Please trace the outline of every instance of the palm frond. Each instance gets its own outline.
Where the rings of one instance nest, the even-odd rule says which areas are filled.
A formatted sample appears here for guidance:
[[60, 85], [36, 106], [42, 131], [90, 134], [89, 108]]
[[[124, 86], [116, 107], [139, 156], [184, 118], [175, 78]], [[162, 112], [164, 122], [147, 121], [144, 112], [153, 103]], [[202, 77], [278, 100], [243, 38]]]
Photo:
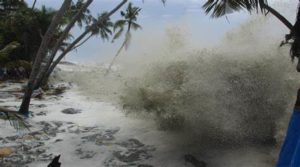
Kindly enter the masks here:
[[117, 40], [122, 34], [124, 30], [124, 29], [122, 26], [119, 30], [118, 32], [117, 30], [117, 34], [116, 32], [113, 38], [113, 42], [116, 38]]
[[127, 21], [125, 20], [119, 20], [115, 22], [114, 27], [114, 31], [119, 28], [124, 27], [124, 25], [125, 25]]
[[237, 11], [244, 9], [245, 9], [250, 12], [253, 10], [254, 10], [258, 11], [259, 9], [263, 12], [265, 12], [264, 5], [267, 4], [267, 0], [207, 0], [207, 1], [202, 7], [205, 11], [206, 14], [211, 14], [211, 17], [220, 17], [232, 12]]
[[[99, 35], [103, 40], [108, 40], [111, 34], [112, 34], [112, 30], [110, 29], [112, 29], [114, 25], [110, 20], [109, 18], [105, 19], [103, 19], [107, 14], [107, 12], [105, 12], [100, 15], [99, 15], [97, 19], [95, 18], [92, 19], [92, 20], [96, 26], [87, 26], [87, 28], [92, 28], [92, 31], [91, 36], [95, 35]], [[97, 23], [99, 19], [100, 20], [102, 19], [103, 21], [99, 23]]]
[[18, 131], [24, 129], [30, 130], [28, 122], [26, 121], [24, 116], [16, 111], [15, 111], [0, 107], [0, 119], [7, 120], [8, 120], [11, 126]]
[[141, 29], [143, 28], [138, 24], [134, 22], [131, 22], [131, 26], [134, 30]]

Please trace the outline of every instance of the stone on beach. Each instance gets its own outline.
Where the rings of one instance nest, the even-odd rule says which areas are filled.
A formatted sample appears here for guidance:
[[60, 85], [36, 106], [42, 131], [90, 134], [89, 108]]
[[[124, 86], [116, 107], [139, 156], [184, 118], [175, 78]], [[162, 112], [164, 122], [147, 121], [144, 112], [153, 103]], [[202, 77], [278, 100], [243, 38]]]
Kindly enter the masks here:
[[81, 113], [81, 110], [72, 108], [68, 108], [61, 111], [61, 112], [65, 114], [77, 114]]
[[3, 158], [9, 156], [13, 153], [13, 149], [9, 147], [4, 147], [6, 148], [0, 148], [0, 158]]

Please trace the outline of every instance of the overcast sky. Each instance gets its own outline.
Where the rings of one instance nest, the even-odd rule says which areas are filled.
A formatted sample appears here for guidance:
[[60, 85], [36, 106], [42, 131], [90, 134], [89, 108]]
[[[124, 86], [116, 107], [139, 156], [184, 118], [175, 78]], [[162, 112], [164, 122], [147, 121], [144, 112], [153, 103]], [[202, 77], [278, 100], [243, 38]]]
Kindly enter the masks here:
[[[133, 33], [133, 40], [130, 49], [131, 51], [135, 47], [141, 47], [141, 39], [148, 38], [149, 36], [156, 37], [150, 40], [159, 41], [159, 37], [163, 36], [167, 28], [174, 27], [182, 27], [187, 32], [192, 41], [199, 41], [194, 43], [194, 45], [204, 45], [218, 41], [227, 31], [235, 27], [249, 17], [247, 13], [241, 12], [228, 15], [229, 23], [224, 17], [219, 19], [212, 19], [208, 16], [205, 15], [201, 7], [204, 2], [203, 0], [168, 0], [165, 6], [158, 0], [144, 0], [144, 4], [141, 0], [130, 0], [134, 5], [143, 8], [138, 19], [139, 24], [142, 25], [143, 29]], [[70, 53], [67, 60], [82, 62], [91, 61], [102, 61], [112, 58], [116, 50], [120, 45], [120, 41], [113, 43], [109, 42], [104, 42], [98, 38], [93, 38], [75, 52]], [[104, 11], [108, 11], [118, 4], [121, 0], [94, 0], [94, 1], [90, 8], [93, 14], [100, 13]], [[36, 7], [47, 6], [45, 7], [59, 8], [63, 0], [37, 0], [37, 4]], [[82, 30], [76, 28], [72, 31], [75, 36]], [[29, 6], [32, 4], [33, 0], [26, 0]], [[113, 20], [119, 17], [119, 12], [114, 15]], [[87, 55], [90, 59], [85, 59]], [[201, 38], [206, 40], [197, 40]]]

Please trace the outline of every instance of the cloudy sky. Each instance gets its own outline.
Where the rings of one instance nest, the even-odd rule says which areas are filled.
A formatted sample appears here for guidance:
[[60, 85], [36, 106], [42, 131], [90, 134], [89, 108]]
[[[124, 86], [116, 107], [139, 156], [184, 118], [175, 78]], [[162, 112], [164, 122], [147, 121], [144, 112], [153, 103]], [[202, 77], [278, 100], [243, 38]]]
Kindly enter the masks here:
[[[142, 9], [138, 22], [142, 25], [143, 29], [133, 33], [133, 40], [129, 50], [132, 50], [136, 47], [141, 47], [141, 39], [149, 38], [149, 40], [158, 41], [165, 33], [167, 28], [174, 27], [180, 27], [189, 34], [189, 37], [194, 45], [204, 45], [218, 41], [227, 31], [237, 26], [248, 18], [248, 14], [244, 12], [236, 13], [228, 15], [229, 23], [225, 17], [218, 19], [213, 19], [205, 15], [201, 7], [205, 0], [168, 0], [165, 6], [158, 0], [144, 0], [144, 4], [141, 0], [130, 0], [134, 5], [142, 8]], [[114, 43], [103, 41], [98, 38], [93, 38], [75, 52], [70, 53], [67, 59], [68, 60], [83, 62], [94, 61], [104, 61], [112, 58], [116, 50], [120, 45], [121, 41], [120, 40]], [[94, 1], [90, 8], [93, 14], [95, 15], [104, 11], [108, 11], [118, 4], [121, 0], [94, 0]], [[54, 8], [59, 8], [62, 2], [61, 0], [38, 0], [36, 6], [40, 7], [43, 5]], [[79, 34], [82, 30], [75, 28], [72, 34]], [[119, 12], [114, 15], [113, 20], [119, 18]], [[32, 4], [33, 0], [25, 0], [30, 5]], [[198, 40], [200, 39], [206, 39], [204, 40]]]

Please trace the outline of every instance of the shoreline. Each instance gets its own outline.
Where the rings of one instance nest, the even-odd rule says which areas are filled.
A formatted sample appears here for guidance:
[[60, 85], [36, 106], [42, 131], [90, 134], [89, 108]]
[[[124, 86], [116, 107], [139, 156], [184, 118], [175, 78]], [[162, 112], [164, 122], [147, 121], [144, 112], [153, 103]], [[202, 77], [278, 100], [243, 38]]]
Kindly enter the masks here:
[[[250, 167], [254, 166], [263, 167], [271, 167], [276, 155], [276, 149], [272, 148], [259, 148], [248, 146], [233, 149], [231, 148], [206, 150], [205, 148], [201, 149], [189, 141], [195, 140], [180, 132], [170, 132], [158, 130], [153, 120], [140, 119], [128, 116], [111, 103], [104, 102], [100, 102], [93, 98], [82, 95], [78, 87], [74, 86], [61, 95], [57, 96], [46, 96], [41, 100], [33, 99], [31, 106], [34, 115], [29, 121], [32, 126], [31, 132], [16, 132], [8, 123], [4, 123], [0, 119], [0, 134], [6, 134], [0, 137], [1, 147], [9, 147], [13, 148], [15, 152], [11, 155], [10, 163], [14, 162], [16, 166], [40, 167], [48, 165], [54, 156], [61, 154], [61, 161], [63, 166], [104, 166], [106, 167], [147, 165], [152, 166], [180, 167], [185, 166], [184, 155], [190, 153], [201, 159], [205, 159], [210, 166], [220, 166], [225, 165], [227, 167], [247, 161], [252, 163], [241, 165], [241, 167]], [[21, 101], [14, 98], [16, 97], [10, 97], [0, 104], [9, 106], [18, 106]], [[72, 108], [79, 111], [77, 114], [64, 114], [62, 110]], [[9, 84], [13, 89], [18, 88], [17, 83]], [[241, 162], [237, 162], [237, 157], [239, 157]]]

